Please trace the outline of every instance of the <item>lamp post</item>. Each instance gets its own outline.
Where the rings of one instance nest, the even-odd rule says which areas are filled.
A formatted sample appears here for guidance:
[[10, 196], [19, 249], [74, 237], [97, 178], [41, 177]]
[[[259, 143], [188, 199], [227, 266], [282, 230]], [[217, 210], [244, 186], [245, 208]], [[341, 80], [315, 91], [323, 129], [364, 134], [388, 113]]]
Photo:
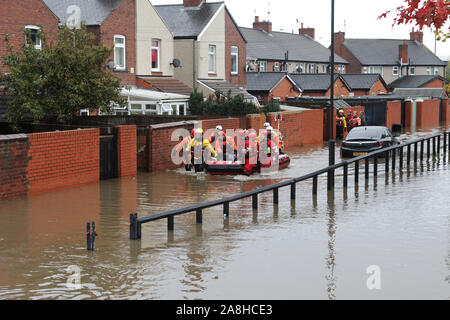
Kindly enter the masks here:
[[[334, 117], [334, 70], [335, 62], [334, 51], [335, 53], [334, 47], [335, 43], [334, 38], [334, 11], [335, 1], [331, 0], [331, 45], [330, 68], [330, 83], [331, 81], [329, 116], [329, 165], [331, 166], [335, 164], [335, 147], [333, 119]], [[328, 190], [332, 190], [334, 187], [334, 171], [328, 171]]]

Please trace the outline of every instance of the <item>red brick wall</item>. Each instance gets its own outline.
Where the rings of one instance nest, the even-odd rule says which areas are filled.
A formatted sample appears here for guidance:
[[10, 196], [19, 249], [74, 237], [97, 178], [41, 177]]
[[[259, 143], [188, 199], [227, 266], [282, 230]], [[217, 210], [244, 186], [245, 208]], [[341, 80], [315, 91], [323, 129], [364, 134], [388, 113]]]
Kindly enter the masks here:
[[274, 98], [280, 98], [282, 102], [286, 101], [286, 97], [298, 97], [300, 93], [296, 90], [294, 86], [290, 80], [286, 78], [284, 78], [274, 89], [269, 95], [265, 97], [266, 101], [270, 101]]
[[442, 120], [443, 124], [450, 124], [450, 99], [446, 99], [448, 100], [443, 100], [442, 116]]
[[3, 199], [26, 195], [28, 190], [27, 181], [28, 152], [29, 146], [28, 137], [22, 133], [17, 135], [4, 135], [0, 136], [0, 200]]
[[381, 93], [387, 94], [388, 92], [388, 90], [380, 79], [378, 79], [378, 80], [373, 86], [369, 92], [368, 96], [373, 94], [378, 95]]
[[201, 126], [202, 128], [205, 132], [210, 129], [215, 129], [217, 125], [221, 125], [226, 133], [227, 128], [228, 129], [236, 129], [240, 128], [240, 119], [238, 118], [226, 118], [224, 119], [220, 119], [202, 120], [201, 122]]
[[[115, 9], [103, 23], [100, 28], [100, 39], [101, 43], [109, 48], [114, 48], [114, 35], [122, 35], [126, 37], [126, 71], [122, 72], [113, 72], [116, 76], [122, 79], [122, 85], [136, 85], [136, 22], [135, 13], [136, 9], [134, 0], [123, 0], [121, 4]], [[113, 52], [108, 60], [114, 60], [114, 54]], [[129, 72], [131, 68], [134, 68], [134, 73]]]
[[[226, 80], [231, 83], [246, 86], [246, 58], [247, 54], [246, 49], [246, 45], [245, 41], [242, 37], [237, 27], [233, 22], [229, 14], [228, 10], [225, 10], [225, 65]], [[239, 52], [238, 57], [238, 75], [231, 75], [231, 49], [232, 45], [238, 47]]]
[[137, 173], [137, 130], [135, 125], [130, 125], [128, 126], [119, 126], [118, 129], [118, 176], [121, 177], [136, 175]]
[[362, 73], [361, 71], [362, 67], [360, 62], [359, 61], [343, 44], [345, 40], [345, 32], [344, 34], [340, 33], [341, 34], [335, 34], [335, 53], [349, 62], [349, 66], [348, 64], [346, 68], [346, 73]]
[[444, 84], [444, 82], [443, 81], [439, 79], [436, 79], [423, 86], [421, 87], [424, 88], [443, 88]]
[[439, 120], [440, 100], [432, 99], [434, 100], [428, 100], [421, 102], [417, 102], [417, 126], [422, 128], [433, 127], [439, 126]]
[[28, 167], [28, 173], [27, 178], [30, 183], [29, 193], [33, 193], [99, 181], [100, 170], [99, 165], [99, 129], [89, 129], [87, 130], [78, 130], [58, 132], [51, 132], [31, 134], [28, 135], [30, 143], [29, 155], [31, 158]]
[[412, 127], [413, 105], [414, 104], [410, 101], [407, 101], [405, 105], [405, 127], [410, 128]]
[[[343, 83], [341, 79], [337, 79], [334, 85], [334, 96], [349, 96], [350, 91], [349, 90], [345, 84]], [[331, 90], [328, 90], [326, 94], [326, 96], [330, 96], [331, 92]]]
[[400, 124], [402, 123], [401, 114], [401, 101], [389, 101], [388, 103], [387, 101], [386, 116], [386, 127], [390, 129], [392, 129], [392, 125], [395, 124]]
[[[279, 122], [279, 128], [284, 138], [284, 143], [286, 148], [297, 146], [322, 143], [323, 141], [323, 110], [301, 110], [303, 111], [283, 112]], [[269, 122], [274, 129], [278, 130], [277, 114], [269, 114]]]
[[[7, 67], [3, 65], [3, 57], [7, 52], [7, 48], [8, 44], [13, 46], [16, 49], [20, 49], [20, 47], [25, 41], [25, 36], [23, 33], [25, 26], [32, 25], [40, 27], [45, 33], [49, 45], [56, 40], [58, 28], [58, 19], [41, 0], [13, 0], [8, 1], [0, 1], [0, 73], [9, 71]], [[9, 38], [8, 42], [4, 41], [7, 35]]]

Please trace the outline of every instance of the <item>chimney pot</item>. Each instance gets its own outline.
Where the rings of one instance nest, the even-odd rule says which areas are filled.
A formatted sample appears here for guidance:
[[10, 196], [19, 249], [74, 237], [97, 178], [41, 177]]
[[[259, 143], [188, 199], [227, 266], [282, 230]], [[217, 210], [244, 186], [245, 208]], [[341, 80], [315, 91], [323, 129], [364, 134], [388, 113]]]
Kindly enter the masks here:
[[196, 7], [200, 5], [204, 2], [206, 1], [204, 0], [183, 0], [183, 6], [186, 7]]

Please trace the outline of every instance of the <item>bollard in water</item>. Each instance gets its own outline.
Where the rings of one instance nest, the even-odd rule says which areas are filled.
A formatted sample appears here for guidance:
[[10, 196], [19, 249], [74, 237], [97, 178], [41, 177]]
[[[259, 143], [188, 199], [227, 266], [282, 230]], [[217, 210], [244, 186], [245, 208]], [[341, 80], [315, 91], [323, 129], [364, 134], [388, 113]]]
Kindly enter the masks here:
[[87, 222], [87, 250], [90, 251], [94, 251], [95, 247], [95, 239], [98, 235], [95, 230], [95, 222]]

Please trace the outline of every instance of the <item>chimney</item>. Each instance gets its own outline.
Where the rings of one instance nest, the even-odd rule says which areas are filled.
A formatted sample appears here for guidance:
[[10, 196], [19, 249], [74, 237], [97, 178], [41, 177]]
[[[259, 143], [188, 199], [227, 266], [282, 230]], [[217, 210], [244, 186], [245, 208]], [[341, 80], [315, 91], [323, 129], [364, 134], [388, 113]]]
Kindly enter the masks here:
[[301, 27], [299, 30], [299, 34], [302, 35], [307, 35], [314, 39], [315, 39], [315, 28], [304, 28], [303, 24], [302, 22]]
[[204, 1], [205, 3], [205, 0], [183, 0], [183, 6], [186, 7], [196, 7], [200, 6]]
[[269, 21], [261, 21], [259, 20], [259, 16], [255, 16], [255, 20], [253, 24], [253, 29], [260, 29], [265, 31], [269, 34], [272, 34], [272, 23]]
[[421, 31], [415, 31], [413, 27], [411, 34], [410, 32], [410, 40], [415, 40], [421, 43], [423, 43], [423, 32]]
[[404, 64], [408, 63], [408, 46], [406, 42], [406, 40], [404, 40], [403, 44], [399, 45], [399, 52], [398, 57], [399, 61], [401, 61], [403, 65]]

